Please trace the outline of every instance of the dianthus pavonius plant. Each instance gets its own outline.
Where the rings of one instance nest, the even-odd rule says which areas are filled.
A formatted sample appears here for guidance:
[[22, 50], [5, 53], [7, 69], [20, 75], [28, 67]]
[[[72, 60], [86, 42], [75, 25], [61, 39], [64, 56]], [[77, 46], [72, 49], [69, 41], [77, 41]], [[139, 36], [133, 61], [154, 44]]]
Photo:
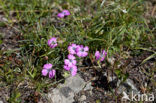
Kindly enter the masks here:
[[[89, 47], [87, 46], [80, 45], [76, 44], [72, 43], [74, 44], [69, 45], [67, 49], [68, 49], [69, 53], [67, 57], [68, 58], [64, 60], [64, 66], [63, 66], [65, 70], [70, 72], [72, 76], [75, 76], [77, 73], [77, 68], [78, 70], [77, 66], [76, 55], [79, 58], [83, 58], [87, 56], [88, 56]], [[46, 63], [48, 64], [44, 64], [42, 71], [42, 75], [45, 76], [47, 76], [48, 74], [49, 78], [53, 78], [55, 76], [56, 72], [56, 70], [52, 68], [54, 66], [50, 63]], [[95, 53], [95, 57], [97, 62], [101, 62], [104, 61], [105, 58], [107, 54], [108, 53], [104, 50], [103, 49], [100, 53], [100, 51], [96, 51]], [[48, 40], [48, 46], [53, 49], [54, 48], [58, 45], [57, 40], [57, 38], [56, 37], [52, 37], [52, 38]]]
[[[63, 67], [65, 70], [70, 72], [72, 76], [75, 76], [77, 73], [77, 68], [78, 70], [77, 66], [76, 55], [79, 58], [83, 58], [87, 56], [88, 56], [89, 48], [88, 46], [80, 45], [76, 44], [72, 43], [74, 44], [69, 45], [67, 49], [68, 49], [69, 53], [67, 57], [68, 58], [64, 60], [64, 65]], [[45, 76], [47, 76], [48, 74], [49, 78], [54, 78], [56, 73], [56, 70], [52, 68], [54, 66], [50, 63], [46, 63], [48, 64], [44, 64], [42, 71], [42, 75]], [[96, 51], [95, 54], [96, 61], [99, 63], [103, 61], [104, 61], [105, 58], [107, 54], [108, 53], [104, 50], [103, 49], [100, 53], [100, 51]], [[57, 38], [55, 37], [53, 37], [49, 39], [47, 44], [48, 44], [49, 47], [53, 49], [54, 48], [58, 45], [57, 40]], [[63, 10], [60, 14], [59, 12], [57, 16], [60, 18], [63, 18], [70, 15], [70, 12], [67, 10]]]

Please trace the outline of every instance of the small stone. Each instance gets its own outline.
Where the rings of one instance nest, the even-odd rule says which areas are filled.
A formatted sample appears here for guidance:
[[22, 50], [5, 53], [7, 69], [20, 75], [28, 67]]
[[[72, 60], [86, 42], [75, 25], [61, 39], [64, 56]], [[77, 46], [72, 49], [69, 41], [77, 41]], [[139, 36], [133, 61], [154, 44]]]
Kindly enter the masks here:
[[91, 86], [91, 82], [89, 82], [84, 89], [84, 91], [88, 90], [92, 90], [94, 88]]
[[92, 95], [93, 95], [92, 89], [90, 92], [89, 90], [89, 94]]
[[82, 95], [79, 99], [80, 103], [81, 102], [86, 100], [86, 96], [84, 95]]
[[66, 81], [66, 84], [65, 85], [69, 87], [76, 93], [77, 93], [82, 90], [86, 83], [85, 82], [78, 74], [76, 76], [68, 78]]
[[[125, 82], [120, 85], [117, 92], [120, 94], [124, 92], [129, 93], [131, 93], [133, 90], [134, 93], [138, 93], [139, 92], [137, 88], [135, 86], [132, 80], [131, 79], [127, 79]], [[117, 81], [120, 82], [122, 81]], [[118, 82], [118, 84], [119, 84], [119, 83]]]
[[131, 79], [127, 79], [126, 82], [131, 88], [133, 90], [138, 91], [133, 82]]
[[108, 58], [108, 62], [112, 65], [114, 65], [115, 59], [116, 58], [111, 57], [113, 58]]
[[3, 101], [0, 101], [0, 103], [3, 103]]

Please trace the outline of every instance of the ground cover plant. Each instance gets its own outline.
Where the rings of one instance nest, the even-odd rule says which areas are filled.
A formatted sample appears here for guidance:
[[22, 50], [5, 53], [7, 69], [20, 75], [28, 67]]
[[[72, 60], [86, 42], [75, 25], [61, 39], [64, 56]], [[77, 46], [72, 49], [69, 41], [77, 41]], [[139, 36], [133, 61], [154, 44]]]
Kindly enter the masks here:
[[[155, 79], [156, 71], [156, 24], [155, 1], [137, 0], [0, 0], [0, 43], [1, 47], [0, 54], [0, 101], [12, 103], [38, 103], [42, 96], [47, 93], [50, 88], [55, 88], [59, 83], [64, 83], [66, 78], [79, 74], [87, 81], [91, 81], [94, 88], [95, 94], [92, 99], [88, 98], [88, 102], [93, 103], [98, 103], [111, 102], [110, 98], [116, 102], [121, 102], [121, 94], [116, 93], [118, 87], [115, 83], [111, 84], [108, 77], [116, 76], [119, 81], [124, 82], [128, 79], [132, 79], [141, 92], [146, 93], [152, 93], [156, 94], [156, 77]], [[107, 97], [102, 99], [97, 96], [97, 94]], [[108, 95], [104, 94], [104, 91], [109, 91]], [[92, 81], [93, 77], [97, 77], [96, 80]], [[81, 93], [80, 93], [74, 98], [78, 98]], [[90, 76], [85, 76], [86, 72]], [[8, 96], [2, 96], [2, 94], [6, 94]], [[89, 92], [85, 91], [86, 95]], [[103, 76], [105, 72], [107, 75]], [[78, 103], [77, 99], [74, 100]]]

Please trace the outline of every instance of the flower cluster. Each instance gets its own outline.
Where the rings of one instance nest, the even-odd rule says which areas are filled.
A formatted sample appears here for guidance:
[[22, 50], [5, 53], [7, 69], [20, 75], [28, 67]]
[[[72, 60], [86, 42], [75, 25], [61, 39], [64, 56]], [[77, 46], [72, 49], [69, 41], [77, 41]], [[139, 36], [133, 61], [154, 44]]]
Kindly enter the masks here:
[[77, 55], [79, 57], [86, 57], [88, 54], [89, 49], [88, 46], [83, 47], [85, 46], [82, 45], [72, 44], [69, 46], [68, 45], [69, 56], [68, 54], [68, 59], [65, 59], [64, 61], [65, 65], [64, 63], [64, 69], [68, 71], [70, 71], [72, 76], [75, 76], [77, 72], [77, 68], [76, 63], [77, 63], [76, 58], [74, 55]]
[[68, 49], [69, 53], [73, 55], [75, 54], [79, 57], [86, 57], [88, 55], [89, 47], [87, 46], [84, 47], [83, 45], [79, 45], [73, 44], [69, 46]]
[[71, 14], [70, 13], [68, 10], [63, 10], [60, 14], [59, 12], [57, 16], [60, 18], [63, 18]]

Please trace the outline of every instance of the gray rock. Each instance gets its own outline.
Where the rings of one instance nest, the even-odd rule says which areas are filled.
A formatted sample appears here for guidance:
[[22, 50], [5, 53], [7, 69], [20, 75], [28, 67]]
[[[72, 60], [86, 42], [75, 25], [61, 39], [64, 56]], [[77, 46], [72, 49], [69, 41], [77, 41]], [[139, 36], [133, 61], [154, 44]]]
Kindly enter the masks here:
[[138, 91], [134, 84], [134, 83], [131, 79], [127, 79], [126, 82], [131, 88], [132, 90], [137, 91]]
[[91, 86], [91, 82], [90, 81], [87, 85], [86, 83], [86, 87], [84, 88], [85, 92], [86, 90], [90, 90], [91, 89], [92, 91], [93, 87]]
[[70, 96], [68, 95], [72, 92], [71, 88], [67, 87], [64, 87], [60, 88], [60, 93], [62, 93], [66, 98]]
[[48, 93], [48, 97], [49, 103], [70, 103], [74, 102], [73, 96], [74, 98], [74, 92], [72, 92], [68, 93], [68, 97], [65, 97], [63, 93], [62, 95], [62, 91], [61, 93], [59, 89], [54, 89], [52, 93]]
[[79, 99], [80, 102], [82, 102], [86, 100], [86, 96], [84, 95], [82, 95]]
[[0, 103], [3, 103], [3, 101], [0, 101]]
[[[137, 93], [136, 94], [140, 92], [138, 90], [131, 79], [127, 79], [124, 83], [120, 84], [120, 83], [117, 83], [121, 85], [119, 87], [117, 92], [120, 94], [124, 92], [127, 92], [125, 93], [130, 94], [133, 90], [133, 93]], [[119, 82], [120, 82], [120, 81], [119, 80]]]
[[69, 77], [66, 81], [67, 82], [63, 85], [68, 86], [70, 87], [68, 88], [70, 88], [76, 93], [77, 93], [83, 89], [83, 88], [86, 84], [86, 83], [77, 73], [77, 75], [73, 77]]
[[115, 59], [114, 57], [110, 57], [112, 58], [108, 58], [108, 62], [112, 65], [114, 65]]
[[[58, 85], [58, 87], [54, 89], [50, 92], [49, 92], [47, 96], [50, 103], [73, 103], [74, 101], [74, 94], [78, 93], [79, 92], [85, 88], [85, 90], [91, 89], [92, 87], [91, 88], [91, 84], [92, 83], [88, 84], [77, 74], [76, 76], [67, 78], [64, 84], [62, 84]], [[82, 100], [86, 99], [87, 98], [83, 96], [81, 99]]]

